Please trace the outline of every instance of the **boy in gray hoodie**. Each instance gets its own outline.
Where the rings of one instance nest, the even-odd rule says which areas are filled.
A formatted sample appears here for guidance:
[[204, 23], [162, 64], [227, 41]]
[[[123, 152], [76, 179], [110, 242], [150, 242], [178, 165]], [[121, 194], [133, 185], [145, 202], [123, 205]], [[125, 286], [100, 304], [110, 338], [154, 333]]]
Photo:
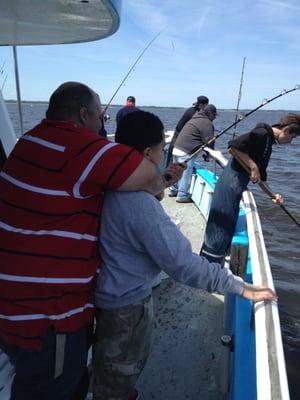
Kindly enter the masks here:
[[[94, 400], [118, 399], [123, 400], [140, 398], [133, 386], [144, 367], [149, 354], [151, 340], [153, 312], [152, 301], [152, 286], [162, 269], [174, 279], [192, 287], [204, 289], [210, 292], [235, 293], [245, 298], [255, 301], [276, 299], [275, 293], [270, 289], [245, 283], [240, 277], [234, 276], [230, 270], [221, 268], [219, 264], [208, 262], [205, 258], [193, 253], [190, 243], [171, 220], [155, 197], [145, 192], [110, 192], [105, 195], [102, 217], [100, 240], [100, 250], [103, 260], [98, 279], [95, 298], [96, 308], [96, 339], [93, 352], [93, 364], [95, 377], [94, 386]], [[123, 118], [117, 129], [115, 140], [120, 143], [128, 144], [142, 153], [147, 158], [158, 166], [162, 158], [164, 145], [164, 130], [162, 122], [153, 114], [142, 111], [138, 111]], [[169, 174], [173, 177], [178, 173], [179, 165], [169, 166]]]

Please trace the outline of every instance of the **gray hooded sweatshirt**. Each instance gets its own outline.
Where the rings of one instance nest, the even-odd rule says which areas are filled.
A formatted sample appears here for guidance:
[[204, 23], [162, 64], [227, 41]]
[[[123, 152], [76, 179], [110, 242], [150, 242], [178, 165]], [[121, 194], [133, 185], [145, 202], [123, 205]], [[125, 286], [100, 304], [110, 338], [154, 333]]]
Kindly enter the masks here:
[[116, 308], [133, 304], [151, 294], [153, 285], [162, 270], [177, 281], [195, 288], [201, 288], [211, 292], [216, 291], [222, 293], [229, 292], [241, 294], [243, 290], [243, 280], [233, 275], [230, 270], [223, 268], [218, 264], [208, 262], [206, 258], [193, 253], [189, 240], [185, 237], [171, 220], [155, 197], [145, 192], [110, 192], [105, 194], [100, 233], [100, 250], [103, 262], [98, 278], [95, 301], [98, 308]]
[[195, 113], [193, 117], [186, 123], [180, 132], [175, 142], [174, 147], [179, 149], [188, 154], [192, 153], [194, 151], [214, 136], [214, 127], [212, 121], [208, 117], [203, 111], [200, 111]]

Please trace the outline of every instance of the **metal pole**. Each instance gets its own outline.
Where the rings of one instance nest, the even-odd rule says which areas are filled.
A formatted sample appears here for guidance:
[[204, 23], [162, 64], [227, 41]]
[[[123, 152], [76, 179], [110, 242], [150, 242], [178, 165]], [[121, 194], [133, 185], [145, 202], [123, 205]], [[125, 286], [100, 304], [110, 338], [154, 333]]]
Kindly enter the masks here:
[[21, 131], [21, 135], [23, 135], [24, 131], [23, 126], [22, 109], [21, 100], [20, 88], [19, 79], [18, 62], [17, 57], [17, 49], [15, 45], [13, 45], [14, 64], [15, 70], [15, 78], [16, 84], [17, 98], [18, 104], [19, 118]]

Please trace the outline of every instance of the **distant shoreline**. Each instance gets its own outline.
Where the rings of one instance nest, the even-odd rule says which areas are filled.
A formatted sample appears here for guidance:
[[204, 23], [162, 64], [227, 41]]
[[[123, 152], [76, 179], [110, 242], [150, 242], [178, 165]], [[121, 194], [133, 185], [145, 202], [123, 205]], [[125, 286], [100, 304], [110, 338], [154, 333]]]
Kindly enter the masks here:
[[[177, 109], [185, 109], [189, 107], [164, 106], [144, 105], [139, 105], [140, 108], [152, 108], [156, 109], [158, 108]], [[299, 113], [299, 110], [274, 109], [268, 110], [261, 109], [258, 111], [271, 112], [275, 111], [278, 112], [292, 112]], [[36, 101], [24, 100], [23, 99], [22, 104], [43, 104], [47, 105], [49, 101]], [[236, 109], [226, 109], [218, 108], [218, 111], [236, 112]], [[17, 104], [17, 100], [7, 99], [9, 100], [4, 100], [8, 104]], [[123, 107], [125, 105], [123, 104], [111, 104], [110, 107], [119, 108]], [[240, 109], [239, 112], [247, 112], [251, 110], [252, 109]], [[105, 104], [102, 105], [105, 107]]]

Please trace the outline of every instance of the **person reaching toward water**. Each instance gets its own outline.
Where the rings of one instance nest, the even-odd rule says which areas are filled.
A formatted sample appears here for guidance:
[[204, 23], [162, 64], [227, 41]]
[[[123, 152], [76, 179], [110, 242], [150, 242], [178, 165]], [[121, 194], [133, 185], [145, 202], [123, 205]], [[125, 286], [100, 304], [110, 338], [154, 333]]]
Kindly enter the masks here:
[[[216, 185], [213, 197], [205, 233], [204, 242], [200, 254], [206, 257], [209, 261], [221, 263], [230, 246], [234, 233], [239, 211], [239, 205], [243, 192], [246, 188], [249, 182], [258, 183], [262, 182], [264, 187], [271, 192], [271, 190], [267, 184], [267, 168], [272, 151], [272, 145], [277, 144], [282, 145], [287, 144], [300, 135], [300, 115], [291, 113], [284, 116], [280, 119], [279, 123], [272, 126], [262, 123], [258, 124], [253, 130], [229, 142], [228, 147], [233, 157], [229, 161], [222, 173]], [[282, 195], [276, 194], [273, 199], [276, 202], [283, 202]], [[243, 164], [250, 173], [245, 170]]]
[[[192, 287], [205, 289], [210, 292], [217, 291], [221, 293], [231, 292], [253, 301], [276, 300], [276, 294], [269, 288], [247, 284], [240, 277], [234, 276], [230, 270], [221, 268], [220, 264], [210, 263], [205, 258], [193, 253], [190, 243], [164, 211], [159, 201], [151, 194], [142, 192], [106, 192], [104, 200], [101, 227], [99, 235], [99, 244], [103, 262], [98, 279], [95, 293], [96, 315], [96, 330], [93, 351], [94, 386], [94, 400], [120, 399], [125, 400], [139, 398], [134, 386], [147, 361], [150, 349], [153, 313], [152, 300], [152, 287], [162, 269], [176, 280]], [[134, 147], [149, 160], [159, 165], [163, 157], [164, 139], [164, 127], [159, 118], [153, 114], [141, 110], [122, 118], [116, 132], [115, 141]]]
[[[94, 287], [96, 271], [101, 261], [97, 244], [97, 237], [104, 190], [145, 190], [155, 195], [161, 192], [167, 185], [156, 164], [146, 158], [138, 151], [125, 145], [110, 142], [99, 135], [102, 114], [100, 98], [92, 89], [78, 82], [67, 82], [58, 87], [51, 96], [45, 120], [21, 137], [6, 161], [0, 174], [0, 239], [1, 243], [0, 284], [0, 352], [5, 353], [15, 372], [10, 390], [12, 400], [31, 400], [35, 399], [52, 400], [65, 400], [71, 398], [84, 376], [94, 314]], [[171, 175], [169, 170], [170, 183], [176, 174]]]

